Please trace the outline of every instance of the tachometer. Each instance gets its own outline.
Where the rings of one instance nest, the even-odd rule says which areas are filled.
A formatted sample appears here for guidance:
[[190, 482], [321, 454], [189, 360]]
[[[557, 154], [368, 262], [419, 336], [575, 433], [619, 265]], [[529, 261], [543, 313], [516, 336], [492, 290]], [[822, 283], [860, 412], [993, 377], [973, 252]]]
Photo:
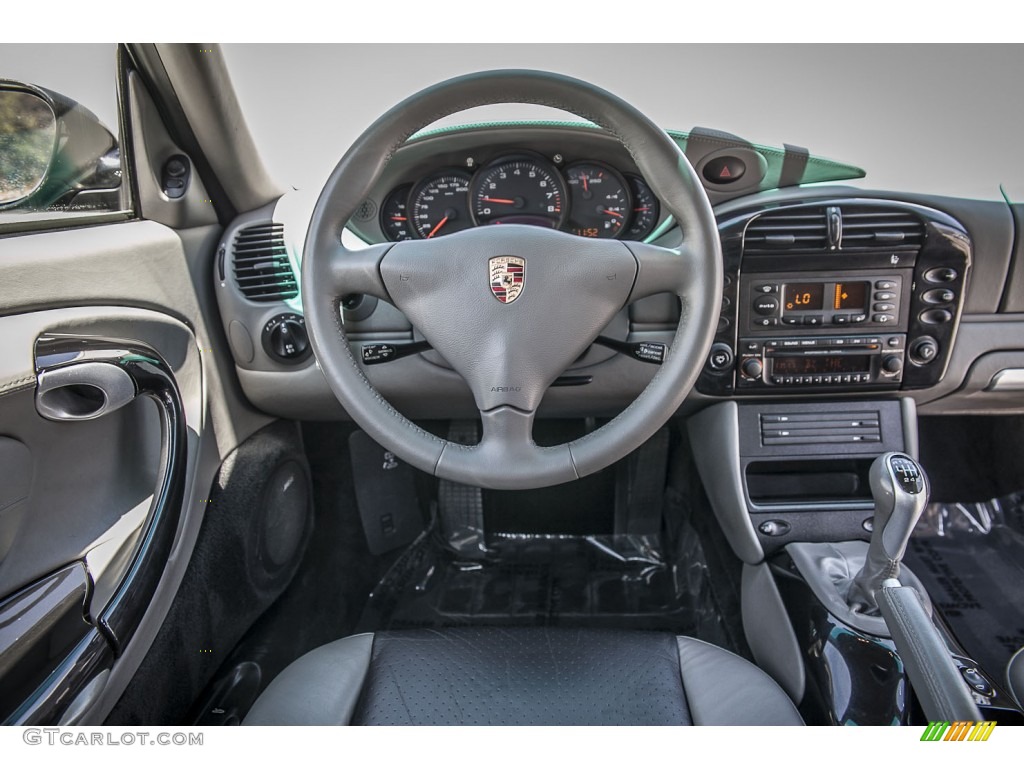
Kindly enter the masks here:
[[594, 162], [580, 162], [565, 169], [571, 204], [566, 229], [576, 235], [595, 238], [612, 238], [620, 236], [631, 216], [631, 197], [624, 179], [610, 167]]
[[531, 157], [516, 157], [497, 161], [481, 170], [474, 181], [471, 195], [473, 217], [478, 224], [516, 223], [537, 225], [559, 228], [564, 220], [566, 194], [562, 180], [555, 169], [539, 159]]
[[396, 188], [386, 198], [380, 212], [380, 226], [388, 240], [393, 241], [407, 240], [412, 238], [412, 228], [408, 219], [407, 204], [411, 185], [407, 184]]
[[632, 193], [632, 219], [628, 230], [624, 237], [630, 240], [643, 240], [653, 231], [660, 217], [660, 203], [648, 185], [640, 177], [631, 175], [626, 179], [628, 179]]
[[429, 176], [414, 187], [410, 196], [409, 210], [414, 232], [418, 237], [426, 239], [455, 232], [473, 226], [468, 207], [468, 194], [470, 178], [465, 172], [453, 170], [440, 172]]

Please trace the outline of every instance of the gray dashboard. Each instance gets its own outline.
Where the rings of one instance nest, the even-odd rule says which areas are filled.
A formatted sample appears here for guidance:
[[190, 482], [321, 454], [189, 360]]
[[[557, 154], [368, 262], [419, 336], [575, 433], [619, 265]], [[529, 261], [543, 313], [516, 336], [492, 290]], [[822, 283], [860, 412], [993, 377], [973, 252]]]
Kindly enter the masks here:
[[[922, 413], [1024, 410], [1024, 393], [1008, 371], [1024, 370], [1024, 303], [1015, 293], [1024, 260], [1014, 230], [1014, 212], [1007, 204], [856, 189], [836, 185], [798, 186], [809, 181], [838, 181], [863, 175], [857, 168], [814, 158], [795, 147], [776, 150], [701, 129], [673, 135], [703, 178], [720, 224], [726, 256], [741, 249], [731, 272], [735, 294], [723, 296], [723, 318], [749, 323], [750, 299], [737, 291], [748, 267], [769, 275], [777, 260], [780, 274], [832, 288], [873, 255], [870, 247], [842, 249], [843, 242], [822, 245], [816, 262], [774, 235], [780, 255], [741, 253], [748, 224], [785, 211], [821, 211], [826, 220], [836, 210], [852, 226], [858, 218], [892, 210], [906, 212], [925, 226], [918, 271], [905, 271], [906, 312], [920, 318], [929, 308], [920, 298], [936, 288], [923, 280], [928, 260], [963, 253], [950, 300], [947, 324], [939, 328], [942, 375], [922, 375], [938, 368], [911, 362], [910, 344], [932, 331], [910, 319], [893, 328], [873, 327], [871, 313], [864, 328], [802, 328], [800, 337], [817, 341], [886, 332], [904, 336], [899, 351], [906, 367], [906, 384], [886, 378], [867, 390], [852, 383], [793, 391], [784, 386], [750, 390], [699, 386], [683, 408], [692, 411], [710, 402], [746, 397], [781, 401], [861, 397], [913, 397]], [[292, 191], [270, 206], [239, 216], [223, 234], [213, 275], [221, 313], [243, 390], [257, 408], [277, 416], [300, 419], [346, 419], [310, 354], [280, 354], [301, 345], [302, 308], [297, 276], [308, 219], [316, 196]], [[462, 167], [475, 173], [498, 157], [528, 152], [562, 169], [584, 159], [605, 164], [624, 174], [637, 173], [631, 158], [613, 137], [587, 124], [500, 124], [436, 132], [412, 138], [394, 157], [343, 236], [351, 241], [380, 242], [389, 235], [381, 228], [381, 207], [395, 188], [411, 187], [438, 169]], [[576, 386], [551, 387], [540, 409], [543, 417], [613, 416], [629, 404], [654, 375], [655, 367], [595, 345], [566, 372]], [[473, 398], [460, 378], [432, 351], [365, 368], [368, 379], [403, 413], [416, 419], [476, 417]], [[347, 296], [340, 310], [356, 356], [365, 345], [400, 345], [423, 340], [406, 319], [386, 301]], [[602, 334], [615, 340], [670, 342], [679, 314], [674, 297], [663, 295], [640, 301], [623, 310]], [[739, 384], [740, 342], [772, 332], [745, 333], [734, 328], [719, 335], [734, 347], [729, 376]], [[671, 220], [660, 215], [647, 240], [675, 244], [682, 236]], [[718, 184], [704, 169], [729, 167], [722, 157], [738, 160], [745, 170], [736, 180]], [[912, 241], [898, 241], [878, 230], [873, 245], [907, 253]], [[864, 280], [886, 275], [881, 267]], [[798, 262], [800, 272], [784, 271]], [[779, 322], [790, 322], [783, 308]]]

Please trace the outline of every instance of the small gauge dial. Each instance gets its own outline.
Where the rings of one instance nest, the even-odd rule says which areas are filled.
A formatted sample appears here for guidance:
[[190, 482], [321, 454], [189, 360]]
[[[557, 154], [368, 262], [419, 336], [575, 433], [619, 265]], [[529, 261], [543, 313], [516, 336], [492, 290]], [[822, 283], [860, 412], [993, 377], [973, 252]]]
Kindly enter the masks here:
[[624, 236], [625, 239], [640, 241], [649, 236], [654, 229], [660, 217], [660, 203], [646, 182], [637, 176], [631, 175], [627, 177], [632, 195], [632, 218], [629, 228]]
[[407, 202], [412, 185], [408, 184], [395, 188], [386, 198], [380, 213], [380, 226], [388, 240], [393, 241], [407, 240], [413, 238], [411, 222], [408, 217]]
[[562, 180], [555, 169], [538, 158], [528, 157], [501, 160], [481, 170], [474, 181], [472, 193], [472, 214], [479, 225], [510, 223], [527, 224], [559, 228], [564, 220], [566, 195]]
[[593, 162], [575, 163], [566, 170], [566, 178], [570, 195], [570, 212], [565, 228], [573, 234], [594, 238], [613, 238], [621, 235], [630, 219], [631, 196], [625, 181], [617, 172], [605, 165]]
[[449, 234], [474, 226], [468, 208], [469, 175], [461, 171], [442, 171], [426, 178], [413, 188], [409, 200], [409, 211], [415, 236], [426, 239]]

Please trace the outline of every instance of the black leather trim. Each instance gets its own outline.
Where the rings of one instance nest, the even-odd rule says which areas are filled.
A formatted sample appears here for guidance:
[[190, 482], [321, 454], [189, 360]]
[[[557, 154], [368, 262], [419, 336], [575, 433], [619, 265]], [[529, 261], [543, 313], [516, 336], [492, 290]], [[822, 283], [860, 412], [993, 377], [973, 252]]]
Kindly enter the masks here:
[[385, 725], [683, 725], [691, 722], [683, 690], [675, 636], [663, 633], [535, 628], [461, 628], [377, 633], [370, 670], [351, 724]]

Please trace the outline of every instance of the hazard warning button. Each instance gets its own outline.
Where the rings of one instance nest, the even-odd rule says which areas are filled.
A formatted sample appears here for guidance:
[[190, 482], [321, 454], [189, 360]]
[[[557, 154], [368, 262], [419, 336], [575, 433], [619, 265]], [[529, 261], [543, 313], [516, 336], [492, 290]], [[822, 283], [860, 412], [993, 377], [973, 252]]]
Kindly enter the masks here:
[[746, 164], [740, 158], [729, 155], [721, 155], [710, 160], [703, 166], [702, 174], [707, 181], [719, 185], [735, 183], [743, 177], [746, 171]]

